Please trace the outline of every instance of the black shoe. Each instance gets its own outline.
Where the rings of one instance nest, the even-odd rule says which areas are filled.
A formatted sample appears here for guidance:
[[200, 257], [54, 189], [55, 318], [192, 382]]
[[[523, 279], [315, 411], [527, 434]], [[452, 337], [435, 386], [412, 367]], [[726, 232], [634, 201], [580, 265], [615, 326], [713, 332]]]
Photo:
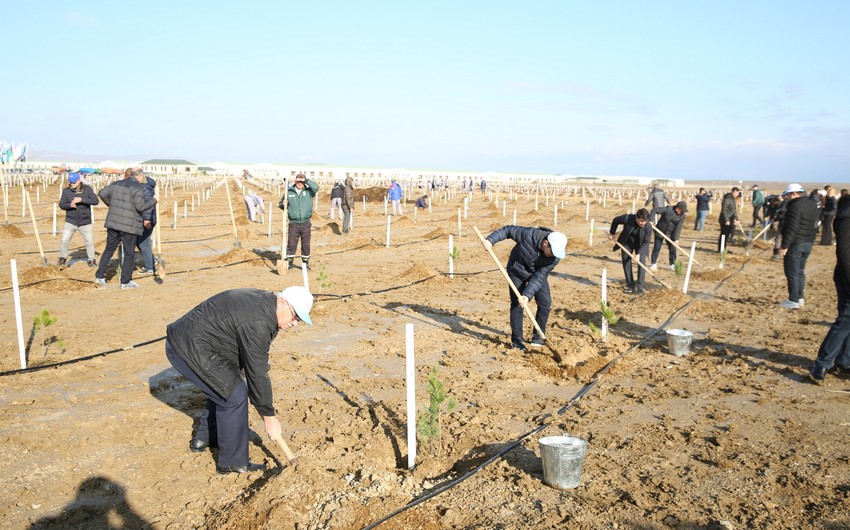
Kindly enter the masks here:
[[66, 258], [60, 257], [57, 262], [57, 266], [65, 266], [67, 261]]
[[809, 380], [814, 383], [820, 385], [825, 381], [826, 370], [822, 369], [824, 368], [813, 367], [812, 370], [808, 376]]
[[531, 343], [528, 346], [529, 349], [539, 350], [545, 348], [545, 345], [543, 341], [539, 339], [533, 339]]
[[218, 474], [241, 473], [260, 471], [266, 471], [266, 465], [262, 464], [255, 464], [250, 462], [245, 466], [224, 466], [216, 465], [216, 470]]
[[512, 349], [517, 350], [523, 352], [527, 350], [527, 347], [522, 343], [520, 343], [512, 342], [511, 347]]
[[627, 286], [624, 291], [627, 294], [631, 294], [635, 293], [635, 288], [632, 286]]
[[92, 259], [91, 259], [87, 261], [88, 268], [89, 267], [96, 267], [97, 265], [96, 260]]
[[839, 377], [846, 378], [850, 378], [850, 366], [839, 365], [835, 365], [831, 371], [834, 374]]
[[638, 295], [644, 295], [645, 293], [644, 289], [641, 287], [637, 287], [634, 292]]
[[210, 443], [210, 442], [197, 439], [193, 437], [190, 441], [189, 448], [191, 452], [199, 453], [204, 451], [208, 448], [212, 447], [216, 447], [218, 446]]

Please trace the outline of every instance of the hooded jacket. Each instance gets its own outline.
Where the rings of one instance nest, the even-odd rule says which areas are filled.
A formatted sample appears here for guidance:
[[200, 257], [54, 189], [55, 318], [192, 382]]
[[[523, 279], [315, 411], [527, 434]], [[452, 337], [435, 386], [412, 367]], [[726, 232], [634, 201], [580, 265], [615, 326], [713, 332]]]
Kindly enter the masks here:
[[538, 228], [509, 225], [496, 230], [486, 238], [493, 245], [506, 239], [513, 239], [516, 243], [511, 252], [506, 268], [509, 275], [527, 283], [521, 294], [531, 300], [547, 278], [549, 274], [559, 262], [558, 258], [545, 256], [540, 249], [542, 243], [553, 230], [542, 227]]
[[[92, 224], [91, 206], [99, 204], [99, 200], [92, 187], [86, 184], [82, 184], [79, 188], [75, 189], [69, 186], [63, 189], [59, 203], [59, 208], [66, 211], [66, 222], [76, 226], [84, 226]], [[75, 197], [81, 197], [82, 201], [74, 208], [71, 207], [71, 203]]]
[[223, 397], [228, 397], [236, 384], [241, 384], [240, 370], [244, 370], [250, 400], [262, 416], [274, 416], [272, 385], [269, 375], [269, 348], [279, 330], [277, 318], [277, 297], [273, 292], [256, 289], [232, 289], [218, 294], [206, 300], [167, 327], [167, 340], [170, 345], [200, 379]]
[[[649, 245], [653, 231], [651, 222], [647, 220], [643, 227], [638, 226], [635, 214], [624, 214], [613, 219], [611, 225], [609, 233], [612, 235], [616, 234], [617, 228], [623, 224], [623, 229], [617, 241], [624, 247], [633, 251], [637, 251], [641, 254], [645, 254], [648, 250]], [[635, 237], [635, 245], [629, 243], [633, 233]], [[612, 250], [622, 250], [615, 244]]]
[[818, 224], [820, 213], [818, 206], [806, 196], [801, 196], [789, 201], [784, 217], [781, 231], [782, 235], [781, 248], [786, 249], [795, 244], [810, 243], [814, 241], [817, 234]]
[[353, 209], [354, 205], [354, 182], [353, 178], [349, 176], [345, 178], [345, 183], [343, 199], [343, 205], [347, 206], [349, 209]]
[[104, 188], [99, 193], [99, 197], [109, 208], [105, 223], [106, 228], [130, 234], [141, 235], [144, 231], [142, 214], [144, 211], [154, 207], [158, 201], [154, 198], [145, 199], [145, 193], [141, 184], [133, 176], [115, 182]]
[[389, 201], [397, 201], [401, 200], [402, 196], [402, 190], [400, 186], [394, 181], [393, 181], [388, 191]]

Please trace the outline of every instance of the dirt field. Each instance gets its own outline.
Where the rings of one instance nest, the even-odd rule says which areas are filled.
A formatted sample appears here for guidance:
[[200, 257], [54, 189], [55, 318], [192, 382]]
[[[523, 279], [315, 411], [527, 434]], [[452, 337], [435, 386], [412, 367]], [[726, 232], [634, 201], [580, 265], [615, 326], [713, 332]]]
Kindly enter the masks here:
[[[829, 375], [823, 387], [805, 383], [805, 375], [835, 314], [834, 247], [816, 246], [807, 268], [806, 307], [793, 312], [775, 306], [787, 297], [781, 263], [770, 261], [770, 245], [757, 241], [748, 257], [738, 245], [718, 270], [716, 214], [709, 217], [706, 232], [694, 232], [691, 210], [680, 241], [698, 246], [688, 295], [649, 280], [645, 297], [623, 294], [622, 268], [605, 235], [608, 221], [632, 205], [609, 198], [606, 209], [594, 201], [590, 211], [598, 229], [590, 246], [584, 204], [575, 196], [559, 204], [558, 227], [570, 237], [567, 254], [550, 278], [554, 305], [547, 332], [551, 350], [524, 354], [509, 349], [507, 285], [472, 231], [475, 224], [485, 233], [509, 223], [516, 208], [519, 225], [553, 225], [553, 207], [522, 194], [503, 211], [477, 192], [458, 235], [459, 196], [413, 217], [412, 203], [393, 223], [389, 249], [381, 190], [372, 191], [365, 212], [358, 202], [353, 233], [340, 234], [340, 222], [327, 219], [328, 187], [324, 187], [313, 220], [313, 326], [280, 333], [271, 352], [276, 405], [286, 441], [300, 460], [290, 467], [277, 447], [263, 438], [262, 420], [251, 410], [251, 459], [270, 465], [265, 473], [219, 476], [211, 453], [191, 454], [187, 447], [203, 396], [173, 370], [164, 357], [165, 326], [214, 293], [237, 287], [280, 288], [303, 282], [300, 270], [276, 272], [281, 214], [271, 193], [260, 191], [273, 211], [274, 237], [267, 237], [267, 225], [248, 223], [238, 187], [231, 185], [241, 248], [236, 248], [223, 187], [182, 219], [182, 201], [199, 190], [178, 188], [162, 201], [162, 249], [167, 273], [160, 282], [149, 276], [137, 278], [142, 289], [121, 291], [113, 263], [106, 290], [95, 287], [79, 234], [72, 241], [72, 260], [68, 268], [42, 267], [29, 216], [21, 217], [20, 191], [11, 190], [10, 225], [0, 229], [0, 370], [19, 368], [9, 260], [16, 258], [31, 366], [110, 352], [78, 363], [0, 377], [0, 520], [3, 528], [196, 528], [355, 529], [364, 527], [468, 473], [533, 431], [518, 445], [455, 486], [383, 523], [379, 528], [763, 529], [850, 528], [849, 381]], [[407, 471], [404, 324], [415, 324], [418, 409], [427, 405], [426, 377], [434, 365], [458, 407], [444, 414], [441, 444], [420, 447], [415, 471]], [[566, 433], [589, 440], [580, 487], [563, 491], [543, 484], [538, 438]], [[49, 264], [57, 263], [59, 238], [51, 235], [52, 207], [43, 191], [35, 210]], [[619, 318], [605, 343], [587, 325], [600, 322], [601, 270], [607, 269], [609, 305]], [[663, 326], [693, 330], [696, 339], [687, 357], [669, 355]], [[43, 308], [59, 319], [47, 332], [58, 339], [44, 353], [39, 336], [29, 337], [32, 320]], [[103, 250], [105, 207], [96, 208], [96, 249]], [[454, 278], [448, 278], [448, 234], [459, 249]], [[660, 269], [658, 277], [673, 287], [680, 285], [674, 272]], [[512, 245], [505, 241], [494, 248], [504, 264]], [[177, 229], [172, 229], [172, 202], [181, 202]], [[597, 379], [598, 371], [625, 351], [626, 355]], [[663, 249], [658, 269], [669, 265]]]

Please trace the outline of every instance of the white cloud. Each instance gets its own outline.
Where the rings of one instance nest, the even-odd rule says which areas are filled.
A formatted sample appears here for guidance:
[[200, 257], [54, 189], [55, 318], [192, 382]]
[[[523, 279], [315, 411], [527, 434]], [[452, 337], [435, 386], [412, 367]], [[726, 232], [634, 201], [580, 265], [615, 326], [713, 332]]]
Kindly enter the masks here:
[[69, 11], [66, 15], [66, 21], [70, 26], [85, 28], [91, 28], [98, 27], [99, 23], [96, 17], [80, 13], [76, 11]]

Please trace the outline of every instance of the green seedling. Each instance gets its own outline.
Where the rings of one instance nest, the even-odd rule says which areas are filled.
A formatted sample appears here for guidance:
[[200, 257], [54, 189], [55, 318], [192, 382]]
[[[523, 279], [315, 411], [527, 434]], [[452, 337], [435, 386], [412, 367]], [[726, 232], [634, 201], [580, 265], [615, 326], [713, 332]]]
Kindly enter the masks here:
[[451, 254], [452, 259], [456, 261], [459, 257], [459, 248], [456, 246], [454, 246], [452, 251]]
[[722, 268], [724, 265], [726, 260], [727, 254], [727, 250], [725, 247], [720, 253], [719, 255], [720, 259], [720, 267]]
[[321, 288], [326, 289], [331, 287], [332, 283], [329, 279], [329, 277], [326, 272], [324, 264], [322, 265], [318, 274], [317, 279]]
[[606, 302], [602, 301], [601, 304], [601, 309], [603, 317], [606, 319], [609, 325], [614, 325], [618, 322], [618, 318], [616, 314], [612, 309], [608, 307]]
[[56, 342], [61, 349], [64, 350], [64, 341], [59, 339], [54, 335], [49, 337], [47, 329], [52, 325], [58, 321], [58, 318], [50, 315], [48, 310], [45, 308], [33, 319], [33, 331], [38, 334], [41, 342], [43, 356], [46, 356], [50, 345]]
[[678, 279], [681, 280], [683, 276], [684, 272], [684, 268], [683, 264], [681, 260], [677, 260], [674, 264], [674, 271]]
[[425, 445], [431, 447], [437, 446], [440, 450], [442, 446], [441, 435], [441, 425], [442, 403], [448, 399], [446, 409], [447, 413], [455, 408], [456, 404], [454, 399], [448, 397], [445, 386], [439, 377], [439, 371], [437, 366], [433, 366], [428, 377], [427, 387], [427, 391], [429, 395], [429, 405], [426, 409], [421, 410], [417, 421], [417, 433], [420, 441]]

